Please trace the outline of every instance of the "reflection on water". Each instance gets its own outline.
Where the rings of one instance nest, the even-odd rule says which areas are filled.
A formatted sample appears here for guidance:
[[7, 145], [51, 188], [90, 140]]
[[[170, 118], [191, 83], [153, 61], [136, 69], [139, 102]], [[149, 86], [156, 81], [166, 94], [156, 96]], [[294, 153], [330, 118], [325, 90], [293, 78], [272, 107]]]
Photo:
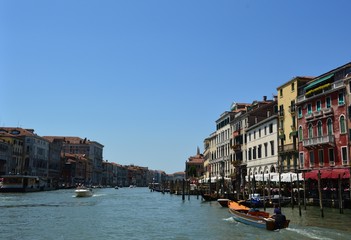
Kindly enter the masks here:
[[[117, 189], [99, 189], [95, 191], [93, 197], [83, 198], [76, 198], [73, 190], [63, 190], [48, 192], [17, 194], [0, 194], [0, 206], [1, 216], [0, 221], [1, 239], [139, 239], [237, 239], [348, 239], [351, 231], [347, 226], [351, 219], [351, 213], [349, 209], [344, 210], [344, 214], [339, 214], [339, 209], [324, 209], [325, 218], [321, 219], [319, 207], [308, 207], [306, 211], [302, 209], [302, 214], [300, 218], [298, 208], [283, 208], [283, 212], [291, 221], [289, 228], [278, 231], [272, 232], [246, 225], [235, 221], [227, 209], [222, 207], [216, 202], [204, 202], [194, 196], [182, 202], [182, 197], [154, 192], [150, 192], [147, 188], [124, 188], [116, 190]], [[273, 208], [266, 211], [273, 212]]]

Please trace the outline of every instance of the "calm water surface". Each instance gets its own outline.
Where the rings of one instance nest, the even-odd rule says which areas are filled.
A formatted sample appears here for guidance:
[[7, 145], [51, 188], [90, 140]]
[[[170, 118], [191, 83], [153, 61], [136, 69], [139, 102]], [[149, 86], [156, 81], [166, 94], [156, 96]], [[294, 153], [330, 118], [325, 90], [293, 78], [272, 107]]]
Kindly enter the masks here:
[[[173, 195], [151, 192], [146, 188], [121, 188], [117, 190], [112, 188], [96, 189], [92, 198], [74, 198], [74, 190], [62, 190], [45, 192], [18, 194], [0, 194], [0, 239], [71, 239], [177, 239], [181, 240], [190, 239], [337, 239], [350, 239], [351, 230], [349, 226], [351, 219], [351, 210], [345, 210], [343, 214], [339, 214], [339, 209], [325, 209], [325, 217], [321, 219], [319, 208], [309, 207], [303, 212], [301, 218], [297, 209], [286, 208], [282, 210], [291, 221], [290, 227], [276, 232], [271, 232], [242, 224], [233, 220], [227, 209], [222, 207], [216, 202], [203, 202], [200, 197], [192, 196], [189, 201], [188, 196], [182, 202], [182, 197]], [[272, 208], [267, 210], [272, 212]]]

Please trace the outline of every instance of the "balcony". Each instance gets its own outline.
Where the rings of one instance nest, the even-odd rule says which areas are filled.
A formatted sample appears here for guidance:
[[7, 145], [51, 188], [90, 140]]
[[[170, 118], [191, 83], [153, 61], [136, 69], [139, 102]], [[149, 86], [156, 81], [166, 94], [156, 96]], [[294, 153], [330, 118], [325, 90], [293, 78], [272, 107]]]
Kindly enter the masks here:
[[310, 114], [306, 114], [305, 118], [306, 120], [310, 120], [314, 118], [314, 117], [313, 113], [308, 113]]
[[319, 110], [314, 112], [313, 113], [314, 117], [319, 117], [323, 115], [323, 111]]
[[326, 135], [324, 136], [316, 137], [303, 140], [303, 146], [307, 148], [310, 147], [316, 147], [324, 145], [334, 146], [335, 139], [333, 135]]
[[241, 151], [241, 144], [234, 144], [232, 147], [233, 150], [236, 151]]
[[298, 151], [296, 149], [296, 145], [295, 148], [293, 144], [285, 144], [287, 145], [279, 146], [279, 152], [280, 154], [284, 154], [290, 152], [294, 152]]
[[325, 108], [323, 109], [322, 110], [324, 115], [327, 116], [333, 115], [333, 109], [331, 108]]

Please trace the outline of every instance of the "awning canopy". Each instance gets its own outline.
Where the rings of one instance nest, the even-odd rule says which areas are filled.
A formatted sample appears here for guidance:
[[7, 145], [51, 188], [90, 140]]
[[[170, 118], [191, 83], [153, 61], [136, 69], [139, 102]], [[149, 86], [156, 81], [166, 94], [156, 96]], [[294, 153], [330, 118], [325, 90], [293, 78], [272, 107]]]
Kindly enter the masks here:
[[199, 183], [211, 183], [209, 182], [214, 183], [216, 183], [217, 181], [221, 182], [223, 178], [225, 181], [230, 181], [231, 179], [232, 178], [223, 177], [225, 178], [219, 177], [211, 177], [211, 179], [209, 178], [201, 179], [200, 178]]
[[318, 180], [318, 172], [320, 171], [321, 175], [321, 179], [337, 179], [339, 176], [340, 174], [340, 178], [345, 179], [351, 178], [350, 177], [350, 173], [349, 169], [322, 169], [322, 170], [314, 170], [305, 173], [305, 179], [311, 179]]
[[[263, 174], [258, 174], [254, 175], [255, 177], [255, 181], [268, 181], [268, 179], [272, 182], [279, 182], [279, 173], [267, 173]], [[287, 173], [281, 173], [280, 177], [280, 181], [282, 182], [286, 182], [297, 181], [297, 173], [289, 172]], [[303, 176], [302, 173], [299, 173], [299, 181], [303, 180]], [[250, 181], [253, 181], [253, 177], [251, 175], [250, 177]], [[248, 181], [248, 176], [246, 176], [246, 180]]]
[[305, 90], [306, 91], [312, 88], [321, 83], [326, 81], [335, 75], [333, 74], [329, 74], [331, 75], [328, 75], [315, 81], [314, 81], [308, 85], [304, 88]]

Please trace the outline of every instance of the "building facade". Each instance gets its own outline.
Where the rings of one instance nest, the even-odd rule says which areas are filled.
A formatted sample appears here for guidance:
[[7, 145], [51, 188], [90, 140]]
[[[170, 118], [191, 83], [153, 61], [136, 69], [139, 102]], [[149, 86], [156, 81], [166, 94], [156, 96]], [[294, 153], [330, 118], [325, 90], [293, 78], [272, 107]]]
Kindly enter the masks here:
[[346, 86], [349, 82], [351, 70], [351, 63], [345, 65], [332, 70], [321, 75], [315, 78], [299, 89], [297, 101], [298, 138], [299, 161], [302, 170], [307, 171], [315, 169], [330, 169], [345, 168], [349, 166], [349, 149], [350, 137], [349, 139], [350, 130], [348, 130], [348, 122], [350, 118], [348, 114], [348, 104], [349, 96], [347, 96], [349, 91]]
[[313, 79], [312, 77], [296, 77], [282, 85], [277, 88], [278, 114], [278, 143], [279, 161], [283, 172], [297, 172], [299, 168], [298, 159], [297, 132], [297, 111], [296, 104], [298, 89], [305, 85], [309, 81]]

